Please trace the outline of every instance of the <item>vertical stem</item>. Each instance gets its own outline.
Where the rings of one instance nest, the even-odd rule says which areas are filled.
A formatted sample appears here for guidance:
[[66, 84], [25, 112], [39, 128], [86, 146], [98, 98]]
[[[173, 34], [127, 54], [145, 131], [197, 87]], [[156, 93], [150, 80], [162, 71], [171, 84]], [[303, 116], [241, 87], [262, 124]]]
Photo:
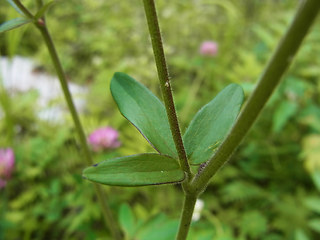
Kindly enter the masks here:
[[27, 17], [31, 19], [35, 18], [34, 17], [31, 13], [20, 1], [21, 0], [13, 0], [13, 1], [16, 5], [25, 15]]
[[66, 101], [74, 122], [77, 133], [79, 137], [80, 143], [81, 141], [82, 150], [84, 153], [84, 157], [86, 160], [88, 165], [92, 165], [93, 163], [88, 145], [87, 144], [86, 136], [85, 135], [78, 115], [75, 106], [70, 92], [68, 86], [64, 73], [53, 42], [46, 26], [44, 25], [41, 26], [37, 25], [40, 31], [45, 42], [51, 57], [58, 76]]
[[112, 239], [117, 240], [121, 240], [122, 238], [123, 240], [121, 231], [118, 225], [116, 220], [114, 218], [111, 210], [108, 204], [107, 194], [103, 191], [103, 189], [100, 184], [93, 183], [98, 200], [100, 205], [102, 209], [102, 212], [105, 223], [109, 229], [111, 233]]
[[[56, 50], [50, 34], [46, 26], [45, 19], [44, 17], [33, 23], [39, 30], [44, 40], [57, 73], [68, 107], [73, 119], [76, 130], [79, 137], [83, 152], [88, 165], [92, 165], [93, 161], [91, 155], [86, 139], [80, 120], [73, 101], [62, 66]], [[122, 238], [120, 229], [116, 223], [113, 217], [112, 212], [107, 203], [107, 198], [101, 186], [97, 184], [93, 184], [103, 213], [104, 220], [112, 235], [114, 240], [121, 240]], [[29, 10], [18, 0], [13, 0], [18, 7], [28, 18], [35, 19]], [[38, 9], [42, 7], [42, 0], [37, 0]]]
[[[73, 119], [78, 136], [79, 136], [83, 152], [88, 165], [92, 165], [93, 161], [89, 150], [84, 132], [78, 115], [70, 92], [68, 86], [66, 78], [64, 73], [52, 39], [49, 33], [44, 21], [36, 24], [37, 28], [39, 29], [46, 44], [52, 60], [58, 76], [67, 104]], [[100, 204], [102, 209], [104, 218], [106, 223], [110, 230], [114, 240], [121, 240], [121, 233], [119, 229], [116, 224], [116, 222], [113, 217], [110, 209], [106, 203], [106, 197], [101, 186], [95, 183], [94, 185], [98, 198]]]
[[216, 153], [202, 172], [202, 173], [194, 178], [191, 184], [192, 191], [198, 192], [202, 192], [210, 179], [220, 168], [223, 164], [227, 162], [231, 155], [242, 140], [253, 124], [270, 96], [276, 87], [284, 73], [292, 61], [303, 40], [316, 17], [319, 11], [320, 5], [320, 0], [307, 0], [302, 2], [301, 6], [297, 12], [293, 21], [265, 69], [255, 89], [230, 132]]
[[180, 129], [175, 108], [170, 81], [170, 79], [163, 48], [162, 39], [155, 5], [154, 0], [143, 0], [145, 12], [152, 44], [156, 64], [160, 83], [161, 90], [166, 109], [167, 114], [172, 134], [178, 154], [181, 168], [187, 175], [187, 180], [182, 184], [185, 194], [185, 196], [178, 234], [176, 239], [183, 240], [187, 237], [197, 196], [196, 194], [189, 191], [189, 186], [190, 182], [193, 177], [184, 147]]
[[143, 0], [145, 12], [152, 44], [153, 50], [159, 78], [161, 91], [165, 105], [168, 118], [172, 134], [178, 154], [181, 167], [183, 171], [187, 173], [188, 180], [192, 178], [192, 174], [190, 168], [183, 143], [174, 103], [168, 70], [164, 53], [161, 34], [155, 5], [154, 0]]
[[14, 135], [14, 125], [11, 110], [11, 102], [7, 92], [3, 85], [3, 83], [0, 78], [0, 108], [1, 106], [4, 113], [5, 129], [6, 134], [5, 135], [7, 139], [7, 143], [8, 143], [11, 145], [13, 143]]
[[43, 1], [41, 0], [36, 0], [38, 10], [40, 10], [43, 5]]
[[187, 194], [186, 193], [183, 206], [183, 210], [181, 215], [180, 220], [179, 230], [177, 235], [176, 240], [185, 240], [187, 237], [191, 222], [194, 209], [197, 198], [196, 196]]

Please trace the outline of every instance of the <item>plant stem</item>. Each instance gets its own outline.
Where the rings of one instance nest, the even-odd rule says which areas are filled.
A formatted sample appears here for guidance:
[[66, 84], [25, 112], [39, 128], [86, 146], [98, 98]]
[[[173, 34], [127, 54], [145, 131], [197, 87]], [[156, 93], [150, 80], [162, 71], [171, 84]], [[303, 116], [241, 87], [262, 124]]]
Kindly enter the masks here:
[[187, 179], [182, 184], [185, 194], [185, 198], [178, 231], [177, 240], [182, 240], [186, 239], [189, 230], [195, 203], [198, 195], [189, 191], [190, 182], [193, 177], [188, 161], [181, 134], [174, 103], [170, 81], [170, 79], [163, 48], [162, 39], [154, 0], [143, 0], [145, 12], [152, 44], [156, 64], [158, 73], [158, 77], [160, 82], [160, 86], [172, 134], [178, 154], [181, 168], [186, 174]]
[[27, 17], [31, 19], [34, 19], [34, 17], [31, 13], [20, 1], [21, 0], [13, 0], [13, 1], [17, 6], [25, 15]]
[[[78, 135], [80, 140], [81, 146], [84, 153], [84, 157], [86, 160], [88, 165], [92, 165], [94, 163], [92, 159], [91, 155], [83, 129], [71, 95], [65, 75], [59, 58], [50, 34], [48, 30], [45, 21], [44, 17], [34, 22], [35, 25], [39, 30], [44, 40], [48, 50], [59, 79], [60, 83], [62, 89], [70, 112]], [[111, 210], [107, 204], [107, 198], [101, 186], [95, 183], [94, 186], [99, 202], [101, 206], [105, 222], [111, 233], [111, 234], [115, 240], [121, 240], [122, 238], [120, 229], [117, 225], [113, 217]], [[13, 0], [22, 12], [30, 18], [35, 19], [35, 18], [23, 4], [18, 0]], [[42, 8], [42, 0], [37, 0], [38, 8]]]
[[190, 168], [185, 150], [178, 121], [173, 98], [169, 75], [164, 52], [163, 47], [161, 34], [155, 5], [154, 0], [143, 0], [145, 12], [149, 30], [156, 64], [158, 73], [158, 77], [160, 82], [160, 86], [171, 130], [174, 142], [177, 150], [181, 168], [187, 175], [188, 182], [192, 178], [192, 174]]
[[6, 134], [5, 135], [7, 139], [7, 143], [10, 145], [14, 144], [13, 143], [14, 135], [14, 122], [13, 117], [11, 111], [12, 107], [12, 103], [10, 100], [10, 98], [3, 84], [2, 79], [0, 79], [0, 106], [1, 106], [4, 113], [4, 117], [5, 131]]
[[40, 10], [43, 5], [43, 1], [41, 0], [36, 0], [38, 11]]
[[[72, 98], [71, 94], [69, 90], [66, 78], [64, 73], [52, 39], [45, 24], [37, 24], [38, 29], [39, 29], [46, 44], [51, 57], [59, 79], [66, 101], [74, 122], [77, 133], [80, 139], [81, 146], [84, 153], [84, 157], [86, 160], [88, 165], [92, 165], [93, 161], [90, 152], [82, 126], [74, 104]], [[110, 209], [106, 203], [106, 197], [101, 186], [94, 183], [94, 185], [102, 210], [105, 221], [111, 232], [113, 239], [117, 240], [121, 240], [121, 233], [119, 229], [116, 225], [116, 222], [113, 217]]]
[[180, 220], [179, 230], [177, 235], [176, 240], [185, 240], [187, 237], [189, 230], [191, 222], [194, 209], [197, 198], [198, 197], [192, 194], [186, 194], [185, 197], [183, 206], [183, 210], [181, 215]]
[[317, 15], [320, 7], [320, 0], [306, 0], [308, 1], [303, 1], [295, 16], [293, 21], [265, 69], [255, 89], [230, 132], [213, 157], [208, 163], [200, 175], [196, 176], [191, 183], [191, 189], [198, 193], [204, 191], [207, 184], [213, 175], [219, 170], [222, 165], [226, 163], [236, 148], [240, 143], [253, 124], [286, 70], [292, 61], [294, 56]]
[[45, 25], [41, 26], [37, 25], [37, 26], [40, 31], [45, 42], [51, 57], [58, 76], [66, 101], [74, 122], [76, 130], [80, 140], [83, 152], [84, 152], [84, 157], [86, 160], [88, 165], [92, 165], [93, 161], [91, 157], [90, 151], [88, 147], [86, 138], [78, 115], [70, 92], [69, 90], [67, 81], [64, 73], [53, 42], [48, 30]]

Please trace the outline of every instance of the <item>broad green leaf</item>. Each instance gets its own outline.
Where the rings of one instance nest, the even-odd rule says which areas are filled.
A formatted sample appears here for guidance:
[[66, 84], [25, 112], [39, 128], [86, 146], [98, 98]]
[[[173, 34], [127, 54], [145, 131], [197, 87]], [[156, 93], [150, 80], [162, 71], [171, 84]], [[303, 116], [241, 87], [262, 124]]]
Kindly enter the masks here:
[[1, 33], [11, 30], [15, 28], [17, 28], [23, 25], [31, 22], [31, 20], [24, 18], [16, 18], [5, 22], [0, 25], [0, 33]]
[[122, 204], [120, 208], [119, 215], [119, 221], [127, 237], [127, 239], [131, 239], [134, 237], [134, 233], [136, 229], [136, 225], [135, 218], [128, 204]]
[[126, 74], [124, 73], [115, 73], [111, 82], [111, 92], [114, 99], [117, 104], [119, 109], [123, 116], [129, 120], [141, 133], [154, 148], [159, 152], [163, 154], [168, 155], [174, 158], [177, 158], [177, 153], [170, 129], [164, 105], [162, 103], [157, 97], [144, 86]]
[[234, 123], [239, 112], [244, 99], [244, 95], [241, 87], [236, 84], [231, 84], [224, 89], [211, 101], [202, 108], [196, 115], [191, 122], [183, 137], [184, 142], [188, 158], [192, 164], [200, 164], [210, 159], [214, 155], [215, 151], [220, 144], [222, 142]]
[[123, 157], [107, 160], [88, 168], [83, 171], [83, 176], [89, 180], [95, 182], [108, 185], [121, 186], [140, 186], [166, 184], [180, 182], [184, 179], [184, 172], [181, 170], [177, 160], [167, 156], [150, 153], [141, 154]]
[[11, 0], [6, 0], [17, 12], [23, 16], [24, 16], [24, 14], [15, 3]]
[[44, 16], [44, 15], [48, 10], [55, 2], [56, 1], [51, 1], [42, 6], [40, 10], [35, 14], [35, 19], [38, 19]]

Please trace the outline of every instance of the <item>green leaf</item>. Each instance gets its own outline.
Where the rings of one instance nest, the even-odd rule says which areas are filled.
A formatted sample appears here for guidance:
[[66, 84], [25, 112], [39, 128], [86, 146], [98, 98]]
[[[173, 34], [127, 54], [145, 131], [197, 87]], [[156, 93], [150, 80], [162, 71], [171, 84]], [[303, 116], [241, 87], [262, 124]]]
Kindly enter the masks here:
[[140, 186], [165, 184], [181, 182], [184, 178], [184, 172], [181, 170], [177, 160], [167, 156], [150, 153], [141, 154], [123, 157], [107, 160], [88, 168], [83, 171], [83, 176], [89, 180], [95, 182], [108, 185], [121, 186]]
[[273, 120], [272, 131], [275, 133], [279, 133], [283, 128], [292, 116], [294, 116], [298, 109], [298, 107], [296, 103], [289, 101], [284, 101], [280, 103], [280, 104], [277, 108], [273, 116]]
[[320, 214], [320, 197], [312, 196], [308, 197], [304, 200], [305, 205], [310, 209]]
[[163, 154], [168, 155], [174, 158], [177, 158], [177, 153], [170, 129], [168, 120], [164, 106], [161, 101], [144, 86], [126, 74], [124, 73], [115, 73], [111, 82], [111, 92], [114, 99], [117, 104], [120, 111], [124, 117], [128, 119], [157, 151]]
[[208, 160], [213, 156], [215, 151], [220, 144], [222, 142], [234, 123], [239, 112], [244, 99], [243, 89], [238, 84], [231, 84], [224, 89], [211, 101], [200, 110], [192, 120], [183, 137], [188, 158], [192, 164], [200, 164]]
[[136, 235], [136, 239], [143, 240], [157, 239], [158, 240], [170, 240], [174, 239], [178, 229], [179, 222], [178, 220], [168, 219], [163, 213], [152, 218], [141, 227]]
[[249, 211], [244, 213], [241, 218], [240, 225], [241, 232], [249, 236], [253, 239], [257, 239], [259, 236], [263, 236], [267, 230], [267, 220], [260, 212], [253, 210], [255, 211]]
[[35, 18], [36, 19], [38, 19], [42, 17], [55, 2], [56, 1], [51, 1], [42, 6], [40, 10], [36, 13]]
[[320, 171], [316, 169], [316, 170], [311, 173], [311, 177], [318, 191], [320, 192]]
[[11, 0], [6, 0], [17, 12], [23, 16], [24, 16], [24, 14], [15, 3]]
[[31, 20], [24, 18], [16, 18], [5, 22], [0, 25], [0, 33], [1, 33], [11, 30], [15, 28], [17, 28], [23, 25], [31, 22]]
[[301, 229], [297, 229], [295, 232], [295, 236], [294, 240], [309, 240], [309, 239], [306, 233]]
[[120, 208], [119, 215], [119, 221], [128, 239], [132, 239], [134, 236], [136, 225], [134, 216], [128, 204], [122, 204]]
[[316, 219], [311, 219], [308, 223], [309, 227], [313, 230], [319, 233], [320, 233], [320, 218], [314, 218]]

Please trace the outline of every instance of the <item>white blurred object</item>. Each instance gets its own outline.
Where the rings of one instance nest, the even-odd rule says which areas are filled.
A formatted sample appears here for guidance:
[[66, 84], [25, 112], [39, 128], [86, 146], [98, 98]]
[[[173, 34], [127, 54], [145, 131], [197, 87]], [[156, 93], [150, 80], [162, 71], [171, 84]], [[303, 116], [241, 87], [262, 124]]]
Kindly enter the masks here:
[[[0, 77], [4, 87], [10, 94], [26, 92], [32, 90], [36, 90], [39, 94], [37, 105], [39, 110], [38, 115], [40, 119], [55, 122], [63, 122], [64, 116], [68, 111], [60, 84], [59, 79], [42, 72], [38, 72], [34, 71], [36, 67], [35, 63], [30, 59], [18, 56], [15, 56], [12, 60], [5, 57], [0, 57]], [[69, 82], [68, 85], [76, 107], [79, 112], [83, 111], [85, 107], [85, 97], [87, 93], [87, 89], [79, 85]]]
[[192, 221], [197, 221], [199, 220], [201, 216], [201, 212], [204, 206], [204, 201], [200, 199], [197, 199], [195, 205], [194, 211], [192, 217]]

